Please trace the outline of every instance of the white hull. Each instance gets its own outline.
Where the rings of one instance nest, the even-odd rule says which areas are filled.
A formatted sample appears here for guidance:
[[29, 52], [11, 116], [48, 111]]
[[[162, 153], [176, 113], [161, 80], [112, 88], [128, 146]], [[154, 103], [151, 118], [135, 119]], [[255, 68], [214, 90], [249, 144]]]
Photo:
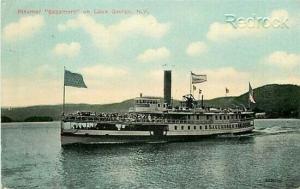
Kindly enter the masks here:
[[250, 127], [230, 129], [208, 130], [202, 130], [196, 131], [192, 130], [188, 131], [164, 131], [162, 135], [154, 135], [152, 131], [122, 131], [100, 130], [77, 130], [71, 129], [62, 131], [61, 140], [62, 145], [78, 143], [87, 144], [103, 144], [134, 143], [144, 143], [161, 142], [184, 141], [191, 141], [200, 140], [206, 137], [214, 136], [218, 135], [235, 134], [239, 134], [251, 132], [254, 128], [254, 126], [250, 126]]

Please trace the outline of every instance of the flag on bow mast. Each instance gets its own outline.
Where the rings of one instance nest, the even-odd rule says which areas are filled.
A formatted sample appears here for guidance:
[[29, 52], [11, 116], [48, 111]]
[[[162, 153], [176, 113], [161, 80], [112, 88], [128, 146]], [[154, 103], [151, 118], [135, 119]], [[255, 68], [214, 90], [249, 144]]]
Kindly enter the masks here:
[[63, 92], [63, 96], [62, 113], [62, 117], [64, 117], [65, 107], [65, 87], [68, 86], [80, 88], [87, 88], [86, 84], [85, 83], [81, 74], [77, 73], [73, 73], [65, 69], [65, 66], [64, 69], [64, 79]]
[[67, 70], [65, 70], [64, 75], [64, 86], [68, 86], [82, 88], [87, 88], [87, 87], [83, 79], [82, 75], [77, 73], [73, 73]]

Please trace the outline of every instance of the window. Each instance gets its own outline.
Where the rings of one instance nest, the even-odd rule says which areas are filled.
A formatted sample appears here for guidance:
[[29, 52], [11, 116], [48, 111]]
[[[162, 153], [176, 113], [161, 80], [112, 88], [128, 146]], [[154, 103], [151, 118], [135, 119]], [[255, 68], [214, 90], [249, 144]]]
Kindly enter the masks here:
[[200, 126], [199, 129], [202, 130], [202, 126]]
[[160, 105], [162, 104], [158, 103], [158, 107], [162, 106]]
[[190, 126], [188, 126], [188, 130], [190, 130]]
[[218, 120], [218, 116], [216, 114], [215, 119]]
[[196, 130], [196, 126], [194, 126], [194, 130]]
[[227, 119], [230, 119], [229, 115], [228, 114]]
[[205, 124], [205, 129], [207, 129], [207, 126]]
[[212, 129], [211, 126], [212, 125], [209, 125], [209, 129]]
[[198, 116], [197, 114], [197, 120], [201, 119], [200, 118], [199, 114]]
[[206, 115], [206, 119], [209, 120], [209, 115]]
[[188, 114], [187, 119], [190, 119], [190, 115], [189, 116]]
[[184, 130], [184, 126], [181, 126], [181, 130]]
[[174, 129], [177, 130], [177, 126], [174, 126]]
[[222, 115], [220, 115], [220, 120], [222, 120]]

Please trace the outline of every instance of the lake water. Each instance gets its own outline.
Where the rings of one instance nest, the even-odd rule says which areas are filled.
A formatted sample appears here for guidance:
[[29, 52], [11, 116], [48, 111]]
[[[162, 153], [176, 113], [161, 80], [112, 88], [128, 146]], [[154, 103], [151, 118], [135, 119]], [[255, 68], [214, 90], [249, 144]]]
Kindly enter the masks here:
[[219, 137], [195, 142], [151, 144], [117, 145], [76, 145], [62, 148], [60, 144], [60, 126], [58, 122], [44, 123], [16, 123], [2, 124], [1, 132], [2, 140], [2, 165], [1, 169], [2, 179], [2, 187], [9, 188], [226, 188], [230, 189], [237, 188], [300, 188], [300, 120], [255, 120], [256, 128], [254, 134], [241, 136]]

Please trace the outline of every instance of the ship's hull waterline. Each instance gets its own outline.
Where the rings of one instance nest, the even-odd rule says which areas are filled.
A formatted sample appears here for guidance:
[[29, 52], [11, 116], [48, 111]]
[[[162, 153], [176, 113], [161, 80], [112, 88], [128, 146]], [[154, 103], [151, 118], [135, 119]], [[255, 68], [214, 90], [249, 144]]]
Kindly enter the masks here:
[[252, 132], [254, 128], [252, 125], [251, 127], [234, 129], [230, 130], [224, 130], [200, 132], [190, 132], [189, 134], [186, 132], [172, 132], [166, 131], [161, 135], [154, 135], [149, 131], [109, 131], [79, 130], [74, 132], [74, 130], [67, 130], [61, 133], [61, 145], [76, 144], [111, 144], [134, 143], [154, 143], [175, 142], [198, 141], [209, 137], [213, 137], [221, 135], [233, 135], [248, 133]]

